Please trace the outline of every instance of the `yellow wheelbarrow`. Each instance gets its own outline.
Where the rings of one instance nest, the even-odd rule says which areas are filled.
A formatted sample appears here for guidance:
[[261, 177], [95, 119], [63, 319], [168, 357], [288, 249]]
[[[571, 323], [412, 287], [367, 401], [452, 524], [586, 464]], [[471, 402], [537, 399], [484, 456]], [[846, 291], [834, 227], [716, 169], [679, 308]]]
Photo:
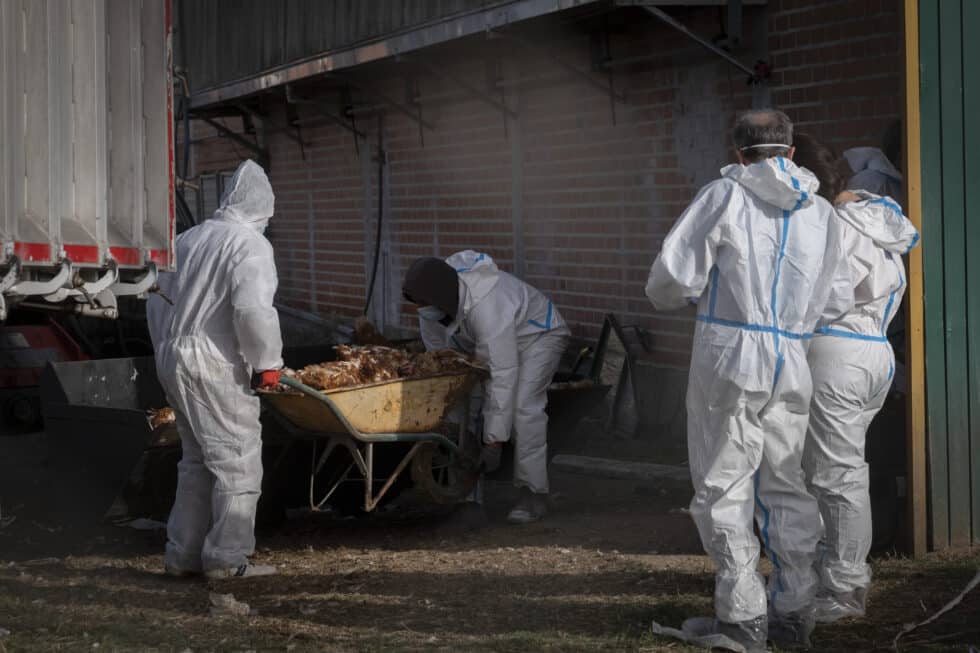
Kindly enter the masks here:
[[[375, 509], [409, 467], [415, 486], [436, 503], [455, 503], [470, 494], [478, 477], [477, 464], [479, 445], [466, 430], [466, 416], [459, 420], [459, 428], [451, 428], [444, 419], [456, 405], [466, 410], [468, 393], [479, 378], [479, 371], [473, 370], [319, 391], [285, 375], [280, 381], [290, 392], [261, 392], [264, 403], [287, 429], [290, 448], [293, 440], [308, 440], [313, 442], [309, 488], [309, 503], [312, 510], [321, 510], [344, 482], [363, 480], [363, 510], [369, 512]], [[349, 453], [350, 460], [343, 472], [334, 462], [328, 489], [320, 496], [315, 487], [316, 480], [332, 455], [343, 450]]]

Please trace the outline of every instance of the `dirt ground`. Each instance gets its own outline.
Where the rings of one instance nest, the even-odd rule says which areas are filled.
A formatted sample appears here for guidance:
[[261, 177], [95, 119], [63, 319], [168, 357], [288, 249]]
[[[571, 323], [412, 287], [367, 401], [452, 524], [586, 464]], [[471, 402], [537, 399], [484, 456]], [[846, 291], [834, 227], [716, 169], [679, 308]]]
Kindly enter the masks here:
[[[344, 519], [327, 514], [294, 514], [277, 532], [260, 534], [255, 560], [280, 567], [278, 577], [212, 582], [172, 579], [162, 575], [163, 533], [108, 526], [67, 527], [34, 510], [32, 499], [55, 486], [45, 471], [43, 443], [37, 436], [0, 437], [0, 653], [20, 651], [679, 651], [697, 650], [650, 634], [650, 619], [678, 627], [685, 617], [711, 614], [712, 572], [687, 513], [689, 490], [553, 473], [554, 511], [543, 523], [522, 527], [508, 525], [503, 518], [513, 494], [505, 481], [486, 484], [486, 522], [473, 511], [421, 513], [408, 501], [370, 518]], [[814, 651], [886, 651], [905, 623], [923, 620], [960, 592], [980, 567], [980, 554], [967, 551], [911, 560], [895, 556], [877, 558], [868, 617], [817, 629]], [[980, 588], [953, 611], [901, 640], [902, 651], [963, 651], [980, 644]], [[248, 616], [209, 616], [209, 595], [230, 594], [250, 607]]]

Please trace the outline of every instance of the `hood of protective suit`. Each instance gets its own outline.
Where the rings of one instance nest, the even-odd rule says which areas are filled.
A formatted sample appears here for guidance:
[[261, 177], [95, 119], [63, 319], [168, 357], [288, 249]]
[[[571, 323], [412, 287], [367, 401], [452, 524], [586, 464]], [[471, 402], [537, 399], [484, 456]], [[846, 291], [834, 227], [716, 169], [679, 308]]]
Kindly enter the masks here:
[[876, 171], [898, 181], [903, 179], [902, 175], [889, 160], [882, 150], [874, 147], [857, 147], [844, 151], [843, 156], [855, 174], [865, 171]]
[[859, 232], [870, 238], [876, 245], [888, 251], [899, 254], [905, 254], [915, 246], [919, 239], [919, 233], [909, 220], [903, 215], [901, 208], [891, 198], [883, 197], [864, 191], [852, 191], [862, 197], [861, 201], [851, 202], [837, 206], [837, 213], [842, 219]]
[[454, 320], [458, 312], [459, 292], [458, 275], [452, 267], [440, 258], [432, 257], [424, 257], [413, 262], [406, 273], [403, 285], [403, 295], [406, 300], [421, 306], [430, 306], [438, 308]]
[[804, 168], [797, 167], [789, 158], [775, 157], [748, 165], [734, 164], [727, 166], [721, 170], [722, 176], [734, 180], [762, 201], [785, 211], [794, 211], [812, 204], [820, 183], [813, 174]]
[[247, 225], [261, 232], [265, 229], [274, 212], [274, 194], [270, 183], [263, 169], [252, 160], [245, 160], [237, 169], [225, 188], [219, 208], [215, 211], [213, 218]]
[[469, 250], [465, 250], [452, 255], [445, 262], [454, 268], [462, 282], [461, 295], [461, 305], [464, 314], [489, 294], [497, 284], [499, 277], [499, 269], [491, 257], [487, 254]]

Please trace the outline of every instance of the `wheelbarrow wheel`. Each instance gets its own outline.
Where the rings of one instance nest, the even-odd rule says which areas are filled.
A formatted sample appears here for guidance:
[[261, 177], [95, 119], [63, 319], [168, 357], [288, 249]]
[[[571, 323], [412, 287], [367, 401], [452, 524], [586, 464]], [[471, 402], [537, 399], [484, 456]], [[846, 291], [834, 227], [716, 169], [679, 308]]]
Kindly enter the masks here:
[[425, 443], [413, 457], [411, 469], [412, 478], [417, 488], [428, 496], [433, 502], [441, 504], [452, 504], [462, 501], [472, 492], [478, 477], [478, 471], [462, 464], [456, 455], [432, 443]]

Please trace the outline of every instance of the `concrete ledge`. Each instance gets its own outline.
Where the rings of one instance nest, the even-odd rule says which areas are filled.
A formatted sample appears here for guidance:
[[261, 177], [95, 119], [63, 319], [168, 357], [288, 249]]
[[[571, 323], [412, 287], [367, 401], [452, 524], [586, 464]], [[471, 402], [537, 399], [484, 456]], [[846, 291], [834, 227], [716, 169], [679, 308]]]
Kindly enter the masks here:
[[603, 458], [562, 454], [553, 457], [551, 463], [552, 469], [614, 479], [664, 482], [690, 484], [690, 473], [688, 467], [626, 461]]

